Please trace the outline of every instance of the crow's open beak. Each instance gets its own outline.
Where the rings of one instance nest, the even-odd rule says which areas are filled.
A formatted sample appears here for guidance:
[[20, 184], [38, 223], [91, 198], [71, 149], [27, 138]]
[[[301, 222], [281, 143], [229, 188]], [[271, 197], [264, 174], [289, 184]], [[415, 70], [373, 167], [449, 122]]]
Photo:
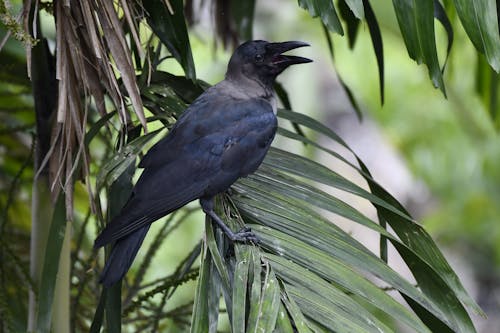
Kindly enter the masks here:
[[272, 55], [271, 61], [273, 65], [280, 67], [282, 69], [294, 64], [307, 63], [312, 62], [312, 60], [304, 57], [288, 55], [282, 55], [286, 52], [300, 47], [310, 46], [307, 43], [298, 41], [286, 41], [288, 42], [273, 43], [269, 43], [266, 48], [268, 52]]

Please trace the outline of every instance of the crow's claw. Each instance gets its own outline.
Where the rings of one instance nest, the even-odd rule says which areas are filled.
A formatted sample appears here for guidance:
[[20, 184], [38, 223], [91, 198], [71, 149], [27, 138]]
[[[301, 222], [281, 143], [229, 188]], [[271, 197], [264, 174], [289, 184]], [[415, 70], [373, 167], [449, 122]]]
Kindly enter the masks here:
[[260, 241], [258, 237], [252, 232], [250, 227], [243, 227], [242, 229], [233, 235], [234, 237], [233, 241], [244, 242], [248, 242], [259, 243]]

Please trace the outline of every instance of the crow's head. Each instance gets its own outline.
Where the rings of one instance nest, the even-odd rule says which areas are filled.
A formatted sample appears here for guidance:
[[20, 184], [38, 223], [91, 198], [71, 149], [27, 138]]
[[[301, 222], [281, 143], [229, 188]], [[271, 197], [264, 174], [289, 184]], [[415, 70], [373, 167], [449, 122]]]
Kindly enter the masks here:
[[272, 86], [276, 77], [290, 65], [304, 63], [313, 62], [310, 59], [298, 56], [284, 55], [284, 52], [300, 47], [309, 46], [309, 44], [298, 41], [292, 41], [276, 43], [272, 43], [262, 40], [246, 41], [238, 47], [230, 59], [226, 76], [229, 77], [238, 77], [242, 75], [250, 79], [258, 81], [266, 86]]

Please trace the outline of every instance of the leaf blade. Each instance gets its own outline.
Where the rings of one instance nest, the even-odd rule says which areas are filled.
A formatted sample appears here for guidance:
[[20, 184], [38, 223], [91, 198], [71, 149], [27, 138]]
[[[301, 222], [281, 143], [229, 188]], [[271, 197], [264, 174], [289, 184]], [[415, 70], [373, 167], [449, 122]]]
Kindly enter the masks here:
[[196, 289], [190, 330], [191, 333], [205, 333], [209, 327], [208, 308], [208, 293], [209, 287], [208, 287], [210, 276], [210, 267], [211, 257], [210, 252], [206, 246], [203, 246], [201, 256], [202, 259], [198, 281]]
[[466, 32], [469, 37], [478, 51], [484, 53], [491, 67], [498, 73], [500, 70], [500, 39], [498, 27], [497, 4], [496, 0], [454, 0], [456, 10]]
[[[417, 256], [420, 264], [425, 263], [426, 267], [432, 267], [432, 270], [444, 281], [446, 281], [447, 288], [436, 291], [441, 292], [445, 289], [457, 296], [458, 299], [479, 315], [484, 315], [482, 311], [472, 298], [468, 295], [455, 273], [449, 265], [441, 252], [432, 239], [422, 227], [416, 223], [408, 223], [414, 220], [407, 218], [408, 214], [402, 206], [397, 200], [378, 184], [374, 181], [364, 164], [353, 152], [361, 168], [359, 169], [352, 165], [367, 182], [371, 190], [372, 194], [389, 205], [384, 207], [384, 215], [391, 214], [386, 220], [396, 232], [405, 248], [411, 249]], [[350, 148], [335, 133], [325, 126], [311, 118], [307, 116], [286, 110], [280, 110], [279, 115], [287, 119], [292, 120], [303, 126], [319, 132], [325, 135], [350, 150]], [[471, 326], [470, 319], [461, 309], [463, 323], [458, 323], [467, 327]], [[385, 236], [388, 236], [383, 228], [375, 230]], [[390, 214], [386, 209], [390, 206], [396, 210], [390, 209]], [[394, 237], [389, 236], [394, 245]], [[459, 310], [461, 305], [457, 305]], [[367, 226], [373, 226], [368, 223]], [[372, 202], [377, 206], [376, 202]]]
[[267, 265], [266, 265], [265, 277], [263, 282], [261, 298], [259, 304], [259, 319], [254, 332], [272, 332], [276, 324], [279, 310], [280, 298], [280, 290], [278, 282], [272, 269]]
[[438, 59], [435, 41], [434, 22], [434, 9], [433, 0], [393, 0], [393, 4], [401, 32], [410, 57], [420, 63], [424, 62], [427, 66], [429, 74], [434, 86], [440, 89], [446, 97], [446, 92]]
[[298, 0], [299, 6], [308, 11], [310, 15], [314, 18], [319, 16], [324, 25], [331, 31], [343, 35], [343, 29], [340, 21], [332, 1], [328, 0], [327, 1], [321, 0]]
[[172, 13], [167, 7], [164, 1], [160, 0], [145, 1], [143, 5], [148, 14], [147, 21], [154, 32], [171, 53], [174, 58], [179, 62], [188, 78], [194, 81], [196, 76], [194, 61], [192, 55], [187, 28], [183, 11], [183, 0], [170, 0], [168, 1], [172, 7]]
[[376, 57], [378, 70], [379, 74], [379, 82], [380, 96], [381, 104], [384, 105], [384, 59], [383, 44], [382, 37], [379, 25], [374, 12], [368, 0], [362, 0], [365, 7], [366, 20], [371, 38], [374, 51]]
[[233, 297], [232, 310], [232, 332], [245, 332], [246, 325], [245, 321], [246, 317], [247, 290], [249, 277], [250, 261], [250, 252], [245, 246], [236, 246], [235, 252], [237, 261], [235, 267], [233, 281], [233, 289], [232, 293]]
[[347, 4], [354, 15], [360, 20], [364, 19], [365, 15], [365, 10], [364, 6], [366, 5], [363, 0], [344, 0], [346, 4]]
[[66, 227], [66, 213], [64, 195], [59, 195], [53, 213], [44, 259], [39, 291], [36, 322], [37, 332], [49, 332], [51, 325], [52, 306], [54, 299], [54, 295], [56, 284], [56, 279], [59, 267], [59, 260], [63, 243]]

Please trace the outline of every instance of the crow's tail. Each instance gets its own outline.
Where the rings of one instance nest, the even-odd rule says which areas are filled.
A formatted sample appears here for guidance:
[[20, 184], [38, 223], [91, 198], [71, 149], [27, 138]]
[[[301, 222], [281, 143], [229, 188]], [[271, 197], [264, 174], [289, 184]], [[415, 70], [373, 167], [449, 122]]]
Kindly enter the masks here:
[[122, 238], [118, 239], [115, 243], [107, 260], [104, 268], [100, 276], [100, 281], [105, 287], [109, 287], [118, 281], [123, 278], [123, 277], [129, 269], [151, 225], [149, 224]]

